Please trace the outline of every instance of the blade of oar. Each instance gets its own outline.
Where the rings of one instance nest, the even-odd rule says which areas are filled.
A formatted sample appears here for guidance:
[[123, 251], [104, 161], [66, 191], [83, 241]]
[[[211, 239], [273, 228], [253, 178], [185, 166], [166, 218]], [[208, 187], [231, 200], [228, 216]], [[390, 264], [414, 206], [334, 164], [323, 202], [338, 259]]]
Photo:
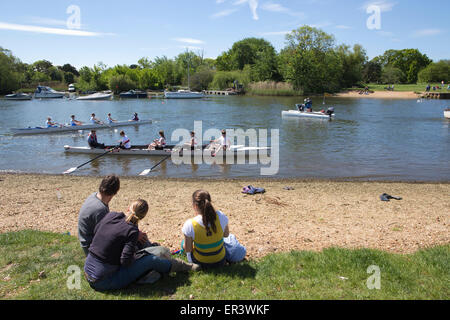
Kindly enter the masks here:
[[169, 155], [159, 162], [154, 166], [150, 169], [147, 169], [140, 173], [140, 176], [145, 176], [149, 174], [151, 172], [162, 163], [167, 160], [167, 159], [171, 157], [171, 155]]
[[108, 151], [81, 165], [77, 167], [71, 168], [66, 171], [63, 173], [64, 175], [67, 174], [73, 173], [73, 172], [98, 159], [106, 155], [111, 152], [118, 147], [113, 147], [115, 148], [110, 148]]

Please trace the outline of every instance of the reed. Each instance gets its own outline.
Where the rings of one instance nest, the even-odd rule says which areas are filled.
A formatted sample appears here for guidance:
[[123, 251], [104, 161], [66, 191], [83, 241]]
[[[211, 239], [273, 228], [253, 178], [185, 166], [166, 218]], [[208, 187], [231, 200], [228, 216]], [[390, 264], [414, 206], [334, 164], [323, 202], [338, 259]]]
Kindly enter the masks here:
[[254, 82], [249, 84], [246, 93], [251, 95], [270, 96], [302, 96], [303, 92], [299, 90], [295, 90], [292, 84], [285, 82], [266, 81], [262, 82]]

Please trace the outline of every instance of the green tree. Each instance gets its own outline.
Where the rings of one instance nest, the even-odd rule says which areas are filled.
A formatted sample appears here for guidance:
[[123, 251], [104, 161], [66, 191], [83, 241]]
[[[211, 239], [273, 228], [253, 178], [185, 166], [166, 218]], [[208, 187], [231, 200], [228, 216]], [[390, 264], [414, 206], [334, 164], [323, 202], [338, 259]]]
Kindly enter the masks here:
[[0, 47], [0, 93], [5, 94], [11, 93], [11, 91], [15, 91], [21, 87], [21, 83], [24, 79], [23, 74], [17, 70], [20, 61], [12, 55], [11, 51], [4, 49]]
[[403, 79], [405, 78], [405, 76], [401, 69], [388, 65], [382, 69], [381, 82], [384, 84], [393, 84], [400, 83], [402, 78]]
[[133, 81], [126, 75], [115, 75], [110, 78], [109, 83], [109, 88], [116, 94], [118, 94], [125, 91], [128, 91], [137, 87], [137, 84]]
[[335, 92], [340, 88], [340, 80], [342, 72], [342, 64], [338, 55], [334, 48], [334, 37], [316, 28], [308, 26], [304, 26], [296, 30], [286, 36], [287, 44], [280, 54], [281, 58], [283, 78], [293, 84], [295, 90], [300, 90], [307, 94], [312, 93]]
[[380, 81], [382, 73], [382, 67], [380, 63], [374, 60], [370, 60], [372, 61], [367, 62], [364, 67], [362, 73], [362, 81], [365, 83], [377, 83]]
[[418, 79], [420, 83], [424, 83], [439, 82], [443, 81], [447, 84], [450, 80], [450, 60], [442, 60], [438, 62], [430, 64], [428, 67], [419, 72]]
[[341, 86], [348, 88], [361, 83], [363, 78], [363, 71], [364, 67], [367, 62], [367, 57], [366, 52], [361, 45], [356, 44], [353, 48], [353, 51], [351, 51], [349, 46], [345, 45], [341, 45], [337, 48], [337, 52], [342, 64], [342, 71]]
[[198, 70], [191, 78], [191, 88], [194, 90], [200, 91], [208, 89], [209, 85], [211, 84], [214, 79], [214, 73], [211, 69], [206, 66], [200, 66]]

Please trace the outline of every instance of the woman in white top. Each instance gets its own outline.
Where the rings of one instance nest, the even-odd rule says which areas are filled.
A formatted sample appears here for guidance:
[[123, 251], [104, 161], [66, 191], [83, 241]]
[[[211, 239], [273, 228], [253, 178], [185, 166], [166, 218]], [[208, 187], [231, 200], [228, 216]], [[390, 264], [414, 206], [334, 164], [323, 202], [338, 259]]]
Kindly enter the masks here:
[[124, 131], [122, 131], [121, 130], [120, 135], [122, 138], [123, 139], [119, 140], [120, 144], [120, 148], [125, 149], [131, 149], [131, 146], [130, 139], [126, 136]]
[[95, 113], [92, 113], [90, 120], [92, 124], [103, 124], [101, 121], [96, 118]]
[[231, 143], [230, 139], [226, 136], [226, 130], [222, 130], [222, 136], [219, 138], [215, 140], [211, 141], [210, 147], [207, 149], [210, 149], [212, 152], [212, 156], [215, 157], [218, 151], [225, 151], [230, 149], [231, 147]]
[[224, 265], [226, 260], [226, 255], [223, 238], [229, 237], [228, 217], [220, 211], [216, 211], [212, 204], [210, 194], [206, 191], [202, 190], [198, 190], [192, 196], [193, 202], [193, 206], [195, 217], [186, 221], [182, 229], [183, 234], [185, 238], [183, 248], [187, 254], [188, 261], [192, 263], [198, 264], [204, 267], [216, 267]]
[[148, 149], [151, 150], [163, 150], [166, 145], [166, 140], [165, 136], [164, 131], [161, 130], [159, 133], [160, 137], [159, 139], [155, 139], [152, 144], [149, 145]]
[[70, 125], [73, 126], [82, 126], [83, 124], [83, 123], [77, 120], [75, 120], [75, 115], [71, 115]]

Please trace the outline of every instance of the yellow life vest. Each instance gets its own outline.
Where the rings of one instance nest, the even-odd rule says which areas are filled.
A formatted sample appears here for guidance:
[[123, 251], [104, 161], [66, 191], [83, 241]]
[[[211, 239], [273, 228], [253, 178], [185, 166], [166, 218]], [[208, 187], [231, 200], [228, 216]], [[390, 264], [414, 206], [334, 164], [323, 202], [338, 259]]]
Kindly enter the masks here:
[[225, 249], [223, 243], [223, 232], [222, 228], [220, 224], [219, 217], [216, 212], [216, 218], [215, 223], [217, 232], [215, 234], [211, 228], [212, 235], [207, 237], [207, 232], [205, 227], [196, 222], [195, 219], [191, 219], [195, 235], [193, 253], [194, 258], [199, 262], [207, 264], [211, 264], [220, 262], [224, 259], [226, 254]]

